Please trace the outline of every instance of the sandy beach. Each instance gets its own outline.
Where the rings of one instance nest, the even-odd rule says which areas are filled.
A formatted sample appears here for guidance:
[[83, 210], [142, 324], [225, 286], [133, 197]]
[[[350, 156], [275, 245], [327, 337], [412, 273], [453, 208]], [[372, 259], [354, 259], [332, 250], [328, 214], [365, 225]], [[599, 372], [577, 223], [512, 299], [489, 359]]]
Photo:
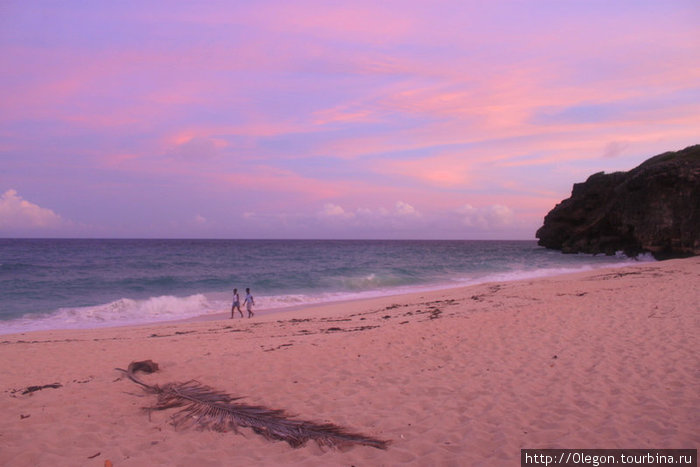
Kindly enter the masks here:
[[[522, 448], [697, 448], [700, 444], [700, 308], [700, 257], [513, 282], [489, 283], [471, 287], [327, 305], [247, 318], [74, 331], [50, 331], [0, 336], [1, 391], [0, 466], [105, 466], [206, 466], [517, 466]], [[332, 423], [391, 443], [386, 451], [361, 445], [340, 449], [321, 448], [311, 441], [297, 450], [282, 442], [269, 441], [243, 427], [239, 433], [176, 429], [170, 423], [174, 409], [148, 414], [141, 409], [156, 400], [114, 368], [148, 358], [158, 363], [161, 371], [141, 377], [150, 384], [195, 380], [255, 404], [284, 410], [301, 419]]]

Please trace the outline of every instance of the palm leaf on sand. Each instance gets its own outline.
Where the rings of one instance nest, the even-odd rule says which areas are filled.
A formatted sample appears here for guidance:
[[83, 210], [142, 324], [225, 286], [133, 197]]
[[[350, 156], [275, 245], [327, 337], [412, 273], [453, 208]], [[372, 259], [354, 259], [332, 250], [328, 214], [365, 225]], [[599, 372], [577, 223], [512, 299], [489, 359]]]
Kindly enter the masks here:
[[158, 364], [149, 360], [137, 362], [131, 362], [127, 370], [119, 369], [148, 393], [157, 395], [157, 402], [146, 410], [163, 410], [171, 408], [181, 408], [171, 417], [175, 428], [194, 426], [219, 431], [232, 430], [237, 433], [239, 427], [251, 428], [254, 432], [268, 439], [285, 441], [292, 447], [300, 447], [310, 440], [317, 442], [320, 446], [341, 447], [356, 444], [365, 445], [385, 450], [389, 442], [349, 431], [334, 424], [305, 421], [290, 416], [282, 410], [274, 409], [237, 402], [240, 398], [234, 397], [193, 380], [182, 383], [170, 383], [162, 385], [149, 385], [138, 378], [135, 373], [139, 371], [150, 373], [158, 370]]

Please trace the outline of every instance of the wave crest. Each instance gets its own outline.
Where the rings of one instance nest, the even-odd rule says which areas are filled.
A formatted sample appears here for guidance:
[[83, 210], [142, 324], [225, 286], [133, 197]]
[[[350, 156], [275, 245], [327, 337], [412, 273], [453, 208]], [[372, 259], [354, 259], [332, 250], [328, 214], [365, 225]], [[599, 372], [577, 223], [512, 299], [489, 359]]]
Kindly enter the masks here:
[[201, 293], [185, 297], [167, 296], [150, 297], [142, 300], [123, 298], [104, 304], [94, 306], [61, 308], [39, 319], [34, 315], [30, 317], [24, 317], [3, 323], [2, 334], [51, 329], [79, 329], [147, 323], [152, 322], [183, 319], [222, 311], [225, 307], [223, 302], [211, 300]]

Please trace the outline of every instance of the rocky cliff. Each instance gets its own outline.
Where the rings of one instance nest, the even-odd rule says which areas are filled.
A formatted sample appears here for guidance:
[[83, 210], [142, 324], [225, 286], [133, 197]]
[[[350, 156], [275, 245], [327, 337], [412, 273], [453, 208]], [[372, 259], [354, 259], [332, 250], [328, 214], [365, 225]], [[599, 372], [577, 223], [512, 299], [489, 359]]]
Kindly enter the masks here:
[[571, 197], [556, 205], [545, 217], [544, 224], [536, 233], [540, 245], [568, 253], [597, 253], [613, 254], [617, 251], [622, 251], [631, 256], [650, 251], [657, 259], [696, 255], [700, 254], [700, 144], [679, 151], [665, 153], [651, 158], [630, 171], [607, 174], [602, 172], [592, 175], [583, 183], [574, 184]]

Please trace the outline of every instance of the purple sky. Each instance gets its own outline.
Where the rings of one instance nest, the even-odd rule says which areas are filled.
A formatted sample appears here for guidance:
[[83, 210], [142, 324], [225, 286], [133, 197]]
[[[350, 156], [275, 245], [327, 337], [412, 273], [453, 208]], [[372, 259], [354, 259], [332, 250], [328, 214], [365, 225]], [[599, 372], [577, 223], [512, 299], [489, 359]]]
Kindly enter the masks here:
[[0, 236], [302, 238], [532, 239], [545, 214], [591, 173], [631, 169], [652, 155], [700, 143], [700, 1], [464, 1], [171, 1], [4, 1], [0, 2]]

